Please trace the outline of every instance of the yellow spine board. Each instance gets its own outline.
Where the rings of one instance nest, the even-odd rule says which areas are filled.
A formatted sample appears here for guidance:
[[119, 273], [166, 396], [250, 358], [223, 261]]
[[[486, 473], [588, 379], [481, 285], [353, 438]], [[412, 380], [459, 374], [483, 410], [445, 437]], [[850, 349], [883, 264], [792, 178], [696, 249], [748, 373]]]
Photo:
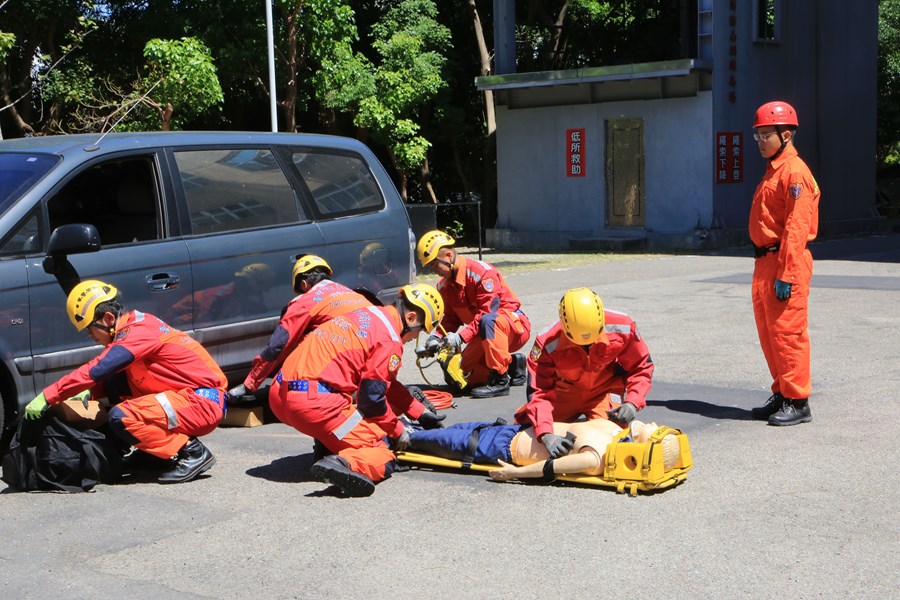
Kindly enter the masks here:
[[[665, 427], [659, 427], [652, 436], [650, 441], [645, 443], [627, 442], [621, 441], [630, 433], [627, 429], [616, 436], [607, 448], [604, 472], [602, 476], [572, 475], [557, 474], [556, 480], [581, 484], [615, 488], [618, 493], [628, 493], [633, 496], [639, 491], [661, 490], [675, 485], [686, 479], [688, 471], [693, 465], [687, 436], [676, 429]], [[463, 469], [462, 462], [430, 455], [411, 452], [397, 452], [397, 458], [402, 462], [413, 463], [448, 468]], [[664, 471], [661, 439], [670, 433], [676, 435], [679, 443], [679, 455], [676, 464], [668, 471]], [[485, 472], [495, 469], [496, 465], [473, 464], [464, 470]]]

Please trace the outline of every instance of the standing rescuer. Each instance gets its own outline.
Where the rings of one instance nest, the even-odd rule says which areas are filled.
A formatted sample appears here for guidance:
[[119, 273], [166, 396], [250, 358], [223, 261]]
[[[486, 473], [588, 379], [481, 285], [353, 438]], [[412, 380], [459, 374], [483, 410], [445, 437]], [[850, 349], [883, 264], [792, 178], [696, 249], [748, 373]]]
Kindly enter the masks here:
[[765, 404], [752, 410], [752, 416], [776, 426], [793, 425], [812, 421], [808, 400], [812, 387], [810, 371], [810, 344], [808, 332], [808, 299], [813, 262], [806, 244], [817, 235], [820, 191], [816, 181], [793, 145], [799, 123], [796, 111], [787, 102], [775, 101], [764, 104], [757, 109], [754, 122], [755, 134], [761, 156], [768, 160], [766, 171], [754, 194], [749, 219], [749, 233], [755, 248], [755, 265], [752, 284], [752, 301], [760, 344], [772, 377], [772, 395]]
[[67, 297], [67, 313], [74, 326], [105, 347], [100, 355], [48, 387], [27, 405], [25, 418], [39, 418], [46, 407], [88, 390], [96, 397], [104, 397], [104, 383], [124, 371], [131, 395], [111, 408], [109, 415], [110, 429], [123, 441], [141, 451], [161, 459], [173, 459], [158, 479], [160, 483], [179, 483], [191, 480], [215, 464], [215, 456], [196, 438], [214, 431], [224, 415], [226, 377], [208, 353], [198, 342], [152, 315], [134, 310], [126, 313], [119, 301], [117, 288], [95, 279], [77, 284]]
[[521, 309], [521, 302], [508, 286], [499, 271], [490, 264], [460, 256], [454, 249], [455, 240], [443, 231], [433, 230], [422, 236], [417, 244], [417, 254], [422, 265], [441, 277], [437, 286], [446, 307], [442, 325], [448, 332], [444, 341], [459, 350], [463, 344], [461, 368], [467, 375], [467, 385], [472, 397], [485, 398], [508, 395], [510, 385], [525, 385], [525, 355], [515, 352], [527, 343], [531, 330], [530, 322]]

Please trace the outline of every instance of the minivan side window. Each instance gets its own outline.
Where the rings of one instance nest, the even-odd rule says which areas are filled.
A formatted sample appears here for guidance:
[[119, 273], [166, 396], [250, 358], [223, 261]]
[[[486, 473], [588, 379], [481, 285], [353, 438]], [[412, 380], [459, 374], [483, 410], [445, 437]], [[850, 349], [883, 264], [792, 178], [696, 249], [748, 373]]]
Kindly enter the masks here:
[[324, 216], [334, 217], [376, 211], [384, 207], [384, 199], [373, 175], [364, 161], [355, 156], [306, 152], [296, 152], [292, 154], [293, 162], [310, 192], [320, 213]]
[[49, 200], [47, 206], [51, 231], [61, 225], [75, 223], [88, 223], [96, 226], [103, 246], [160, 239], [158, 189], [153, 157], [130, 157], [96, 164], [78, 174]]
[[302, 216], [293, 189], [271, 151], [263, 149], [243, 149], [239, 150], [215, 150], [175, 151], [174, 156], [179, 170], [190, 217], [191, 234], [203, 234], [297, 222]]
[[17, 227], [13, 230], [7, 238], [0, 243], [0, 257], [7, 256], [17, 256], [35, 252], [41, 250], [40, 242], [38, 212], [30, 215]]

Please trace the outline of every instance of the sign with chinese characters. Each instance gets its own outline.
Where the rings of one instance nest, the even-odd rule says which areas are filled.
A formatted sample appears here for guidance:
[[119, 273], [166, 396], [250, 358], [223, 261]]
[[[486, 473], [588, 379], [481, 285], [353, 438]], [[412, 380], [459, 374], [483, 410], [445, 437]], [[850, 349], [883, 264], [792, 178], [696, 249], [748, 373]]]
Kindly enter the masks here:
[[743, 132], [718, 132], [716, 136], [716, 183], [740, 183], [743, 179]]
[[566, 171], [567, 177], [584, 177], [586, 173], [585, 164], [585, 128], [578, 129], [566, 129]]

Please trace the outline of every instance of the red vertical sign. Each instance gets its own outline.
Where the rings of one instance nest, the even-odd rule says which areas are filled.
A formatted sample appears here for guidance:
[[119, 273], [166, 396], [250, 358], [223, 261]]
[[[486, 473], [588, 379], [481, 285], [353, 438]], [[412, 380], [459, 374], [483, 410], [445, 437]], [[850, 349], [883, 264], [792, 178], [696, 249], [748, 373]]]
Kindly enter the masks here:
[[719, 132], [716, 136], [716, 154], [715, 163], [716, 183], [740, 183], [743, 179], [743, 132]]
[[585, 129], [566, 129], [566, 171], [567, 177], [584, 177], [586, 171], [584, 162], [585, 154]]

